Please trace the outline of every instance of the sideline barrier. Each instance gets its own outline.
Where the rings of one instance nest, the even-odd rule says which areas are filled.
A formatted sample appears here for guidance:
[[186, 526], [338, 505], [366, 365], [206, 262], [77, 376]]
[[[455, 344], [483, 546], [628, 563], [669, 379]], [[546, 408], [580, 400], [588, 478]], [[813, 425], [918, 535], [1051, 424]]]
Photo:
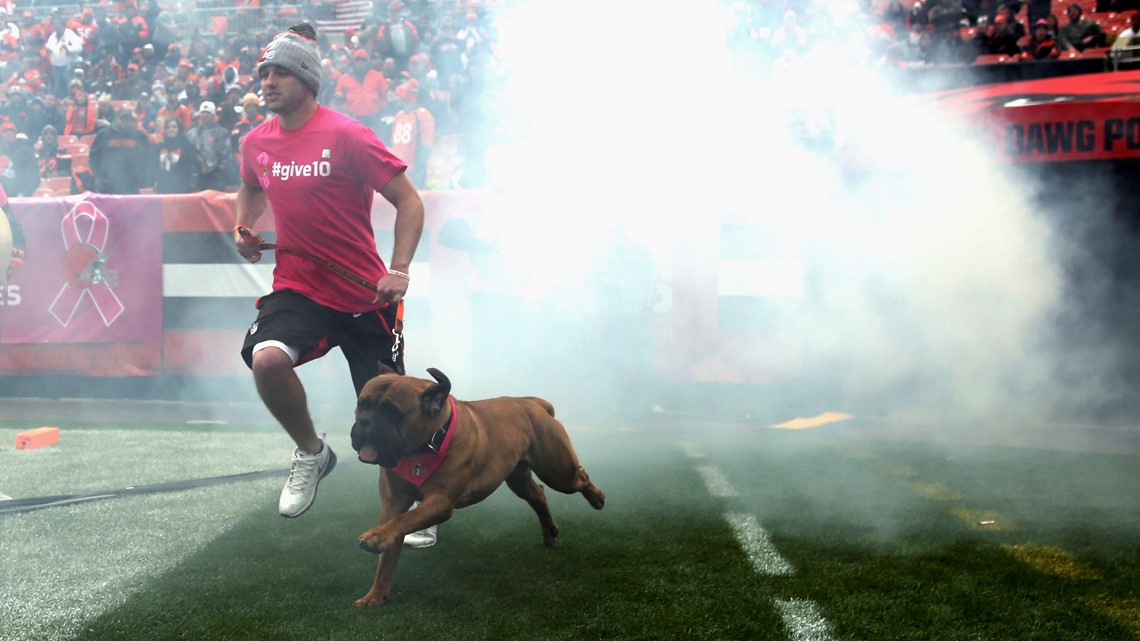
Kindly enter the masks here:
[[[171, 196], [117, 196], [97, 194], [11, 200], [28, 236], [29, 260], [18, 278], [0, 293], [0, 376], [171, 377], [249, 378], [238, 352], [245, 330], [255, 317], [254, 300], [270, 290], [274, 255], [267, 251], [261, 263], [249, 265], [236, 254], [232, 240], [234, 193], [206, 192]], [[631, 348], [607, 332], [609, 319], [576, 312], [573, 301], [557, 310], [513, 293], [492, 266], [494, 251], [479, 255], [455, 242], [441, 242], [441, 231], [450, 221], [475, 221], [490, 196], [481, 190], [423, 191], [427, 213], [423, 237], [411, 268], [412, 284], [407, 301], [408, 355], [416, 363], [476, 371], [485, 376], [517, 376], [518, 363], [533, 362], [538, 349], [555, 364], [561, 356], [582, 361], [581, 368], [600, 367], [596, 349], [614, 354]], [[797, 347], [782, 341], [772, 328], [784, 308], [801, 302], [803, 269], [783, 247], [776, 255], [730, 240], [740, 234], [768, 234], [770, 229], [727, 218], [719, 233], [715, 224], [704, 239], [686, 239], [686, 255], [673, 259], [685, 265], [685, 282], [657, 282], [665, 301], [634, 324], [646, 339], [640, 349], [646, 367], [671, 380], [756, 383], [786, 382], [798, 375]], [[381, 256], [390, 255], [394, 210], [382, 198], [375, 198], [373, 221]], [[268, 241], [274, 238], [271, 214], [266, 214], [256, 228]], [[321, 359], [306, 369], [341, 368], [340, 359]], [[690, 271], [693, 264], [715, 266], [700, 275]]]

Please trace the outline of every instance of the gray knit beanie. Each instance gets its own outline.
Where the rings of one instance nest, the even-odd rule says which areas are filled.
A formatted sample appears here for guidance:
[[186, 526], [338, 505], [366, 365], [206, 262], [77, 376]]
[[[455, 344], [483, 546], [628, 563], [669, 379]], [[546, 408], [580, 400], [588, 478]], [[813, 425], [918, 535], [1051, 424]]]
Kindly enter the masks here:
[[313, 90], [315, 95], [319, 93], [322, 76], [322, 66], [316, 40], [301, 35], [293, 31], [287, 31], [277, 35], [262, 52], [257, 67], [259, 73], [265, 66], [274, 65], [281, 67], [301, 80]]

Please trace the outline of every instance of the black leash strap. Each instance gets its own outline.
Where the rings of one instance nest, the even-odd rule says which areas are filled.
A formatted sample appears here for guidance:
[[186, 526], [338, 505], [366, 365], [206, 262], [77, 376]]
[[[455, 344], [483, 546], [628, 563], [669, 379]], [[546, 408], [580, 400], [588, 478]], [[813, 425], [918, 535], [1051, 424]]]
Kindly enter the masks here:
[[321, 258], [302, 250], [278, 245], [274, 243], [262, 242], [259, 249], [266, 250], [274, 250], [293, 254], [307, 259], [317, 263], [327, 268], [341, 276], [370, 290], [376, 293], [377, 289], [376, 284], [368, 280], [356, 273], [336, 263]]
[[[262, 242], [258, 245], [260, 250], [274, 250], [293, 254], [315, 262], [329, 269], [335, 273], [374, 292], [378, 291], [376, 284], [356, 273], [336, 263], [316, 256], [308, 252], [298, 249], [279, 245], [275, 243]], [[253, 231], [243, 226], [238, 226], [234, 229], [243, 237], [249, 237], [254, 236]]]
[[264, 470], [211, 477], [137, 486], [129, 486], [119, 489], [82, 494], [58, 495], [0, 501], [0, 516], [31, 511], [44, 508], [68, 505], [127, 496], [187, 490], [225, 483], [277, 476], [289, 475], [290, 469], [278, 469], [276, 470]]

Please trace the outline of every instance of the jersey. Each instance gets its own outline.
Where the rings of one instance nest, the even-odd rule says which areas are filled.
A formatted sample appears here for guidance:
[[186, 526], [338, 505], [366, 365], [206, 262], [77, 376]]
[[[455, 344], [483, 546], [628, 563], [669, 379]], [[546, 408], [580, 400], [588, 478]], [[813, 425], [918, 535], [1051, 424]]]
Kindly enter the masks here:
[[402, 110], [397, 113], [393, 121], [391, 139], [393, 153], [413, 168], [415, 164], [418, 145], [432, 145], [434, 136], [434, 119], [429, 111], [423, 107], [417, 107], [410, 111]]
[[[243, 141], [241, 179], [247, 184], [264, 190], [274, 215], [278, 244], [295, 248], [343, 266], [376, 283], [387, 271], [377, 251], [371, 216], [374, 195], [408, 166], [389, 151], [370, 129], [350, 117], [320, 105], [312, 117], [300, 127], [292, 130], [282, 127], [278, 118], [271, 118], [248, 133]], [[356, 313], [377, 309], [381, 305], [373, 303], [374, 293], [311, 260], [286, 252], [277, 252], [274, 272], [273, 291], [289, 289], [337, 311]]]

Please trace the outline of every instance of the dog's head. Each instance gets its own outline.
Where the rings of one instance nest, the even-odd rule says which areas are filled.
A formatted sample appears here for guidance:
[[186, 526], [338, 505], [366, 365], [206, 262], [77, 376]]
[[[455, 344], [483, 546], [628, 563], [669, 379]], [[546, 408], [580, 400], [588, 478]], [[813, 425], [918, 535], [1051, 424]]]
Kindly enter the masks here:
[[427, 370], [436, 382], [397, 374], [382, 364], [380, 374], [365, 385], [359, 396], [351, 436], [352, 446], [361, 461], [390, 468], [395, 466], [401, 457], [423, 447], [443, 425], [443, 410], [451, 390], [450, 380], [441, 372], [433, 368]]

